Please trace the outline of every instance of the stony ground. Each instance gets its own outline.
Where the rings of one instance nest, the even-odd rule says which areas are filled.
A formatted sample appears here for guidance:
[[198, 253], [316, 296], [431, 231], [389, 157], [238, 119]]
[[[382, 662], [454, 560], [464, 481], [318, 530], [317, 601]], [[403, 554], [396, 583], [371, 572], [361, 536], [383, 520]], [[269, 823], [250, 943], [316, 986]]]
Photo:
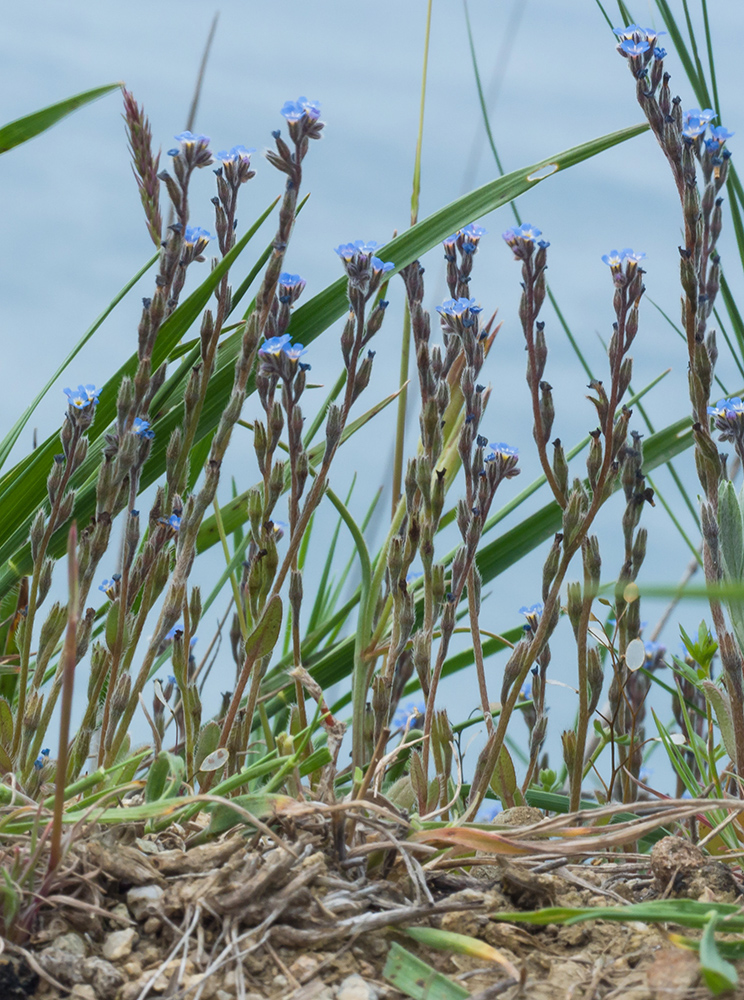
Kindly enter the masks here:
[[[145, 835], [142, 829], [90, 830], [67, 857], [67, 867], [47, 901], [34, 915], [32, 932], [23, 943], [7, 941], [0, 959], [0, 1000], [71, 997], [81, 1000], [145, 1000], [159, 997], [182, 1000], [390, 1000], [407, 995], [394, 988], [385, 966], [394, 941], [479, 998], [527, 996], [530, 1000], [668, 1000], [709, 996], [699, 979], [697, 955], [670, 944], [667, 928], [604, 922], [534, 928], [491, 920], [493, 913], [551, 905], [603, 906], [673, 895], [733, 902], [740, 898], [739, 882], [723, 864], [709, 863], [686, 841], [671, 837], [652, 859], [627, 854], [600, 863], [526, 860], [508, 864], [483, 856], [463, 867], [450, 858], [445, 865], [428, 863], [429, 855], [379, 849], [368, 837], [366, 852], [341, 858], [337, 849], [339, 829], [326, 819], [249, 837], [239, 832], [185, 851], [187, 832], [176, 827], [161, 835]], [[405, 927], [428, 925], [471, 935], [495, 947], [522, 975], [523, 983], [513, 981], [504, 965], [424, 948], [405, 933]], [[441, 1000], [437, 980], [421, 979], [415, 994], [425, 1000]]]

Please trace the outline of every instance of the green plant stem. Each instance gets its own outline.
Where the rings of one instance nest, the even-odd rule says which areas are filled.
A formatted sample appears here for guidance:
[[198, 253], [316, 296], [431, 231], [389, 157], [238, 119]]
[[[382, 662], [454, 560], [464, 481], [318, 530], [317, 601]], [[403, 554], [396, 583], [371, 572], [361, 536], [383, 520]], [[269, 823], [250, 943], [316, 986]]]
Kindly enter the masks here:
[[[243, 605], [240, 594], [239, 586], [234, 574], [231, 570], [228, 575], [233, 593], [233, 597], [242, 637], [244, 641], [248, 634]], [[213, 503], [215, 518], [215, 522], [222, 545], [223, 551], [228, 568], [231, 562], [231, 558], [228, 545], [220, 508], [216, 498]]]

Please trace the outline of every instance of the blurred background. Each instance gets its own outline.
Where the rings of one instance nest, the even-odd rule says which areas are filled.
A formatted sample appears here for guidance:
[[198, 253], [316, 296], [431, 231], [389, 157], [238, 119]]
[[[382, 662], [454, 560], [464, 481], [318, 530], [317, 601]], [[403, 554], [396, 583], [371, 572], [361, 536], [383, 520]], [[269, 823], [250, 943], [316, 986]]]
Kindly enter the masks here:
[[[258, 176], [243, 189], [239, 233], [282, 191], [282, 180], [262, 157], [285, 101], [302, 95], [320, 101], [326, 130], [305, 161], [305, 190], [312, 195], [297, 224], [286, 267], [307, 279], [304, 302], [343, 273], [333, 247], [357, 239], [384, 241], [410, 224], [411, 188], [419, 112], [427, 5], [424, 0], [366, 5], [330, 0], [317, 4], [286, 0], [279, 7], [250, 0], [224, 0], [218, 7], [193, 0], [107, 5], [39, 0], [31, 7], [3, 4], [0, 42], [1, 117], [6, 122], [96, 85], [123, 80], [150, 117], [156, 146], [166, 152], [184, 128], [205, 43], [215, 12], [220, 14], [193, 130], [212, 137], [212, 148], [255, 147]], [[99, 313], [152, 253], [128, 159], [118, 92], [70, 116], [53, 130], [0, 158], [3, 229], [0, 306], [3, 353], [0, 429], [6, 430]], [[600, 255], [626, 246], [646, 253], [647, 293], [634, 352], [635, 391], [668, 369], [669, 374], [644, 402], [657, 430], [688, 412], [685, 347], [659, 310], [678, 321], [680, 208], [666, 161], [648, 133], [538, 184], [518, 202], [522, 218], [537, 225], [550, 242], [549, 282], [573, 335], [598, 378], [606, 371], [604, 348], [613, 323], [611, 278]], [[630, 75], [601, 10], [592, 0], [470, 0], [468, 7], [492, 132], [506, 172], [642, 120]], [[420, 219], [497, 175], [479, 104], [463, 3], [434, 0], [423, 143]], [[503, 324], [485, 371], [494, 389], [482, 432], [521, 449], [522, 476], [502, 486], [498, 499], [504, 504], [537, 476], [517, 308], [520, 270], [499, 235], [515, 221], [507, 205], [479, 221], [488, 231], [476, 261], [471, 294]], [[150, 293], [149, 274], [118, 308], [41, 405], [16, 448], [16, 458], [56, 429], [64, 413], [63, 386], [104, 381], [135, 349], [141, 297]], [[571, 446], [597, 424], [594, 409], [584, 400], [587, 379], [548, 304], [543, 311], [550, 352], [545, 376], [555, 388], [555, 434]], [[390, 482], [395, 412], [393, 406], [341, 452], [331, 483], [341, 496], [359, 473], [351, 508], [361, 518], [374, 491]], [[739, 131], [734, 95], [742, 92], [742, 64], [737, 46], [744, 30], [744, 5], [720, 0], [711, 9], [720, 94], [719, 123]], [[482, 626], [499, 633], [521, 622], [518, 607], [538, 601], [545, 547], [491, 585]], [[641, 581], [674, 584], [684, 572], [691, 554], [660, 504], [643, 512], [651, 543]], [[403, 283], [393, 278], [371, 384], [356, 412], [397, 388]], [[575, 709], [573, 641], [565, 621], [556, 633], [550, 677], [570, 688], [551, 687], [551, 748], [556, 751], [561, 729], [571, 725]], [[619, 502], [608, 504], [599, 523], [605, 579], [612, 580], [620, 565]], [[329, 386], [341, 364], [337, 341], [331, 330], [311, 346], [312, 380]], [[191, 193], [192, 223], [212, 229], [213, 174], [207, 169], [196, 177]], [[477, 706], [476, 684], [458, 677], [442, 688], [453, 719], [461, 719]], [[242, 491], [258, 478], [248, 433], [234, 442], [230, 471]], [[442, 253], [437, 248], [426, 256], [427, 304], [431, 310], [447, 296]], [[677, 619], [694, 630], [705, 608], [687, 601], [661, 637], [678, 653]], [[697, 543], [694, 525], [666, 473], [657, 471], [654, 481]], [[686, 108], [697, 103], [667, 39], [672, 86]], [[273, 217], [243, 257], [240, 278], [275, 231]], [[724, 348], [717, 372], [732, 395], [743, 388]], [[373, 544], [385, 535], [390, 501], [385, 493], [369, 533]], [[632, 9], [638, 23], [661, 28], [653, 2]], [[508, 527], [549, 499], [543, 490], [502, 525]], [[690, 452], [677, 462], [694, 499], [697, 491]], [[221, 689], [231, 686], [232, 661], [224, 644], [219, 664]], [[642, 607], [650, 632], [666, 601], [648, 601]], [[214, 579], [225, 564], [211, 552], [201, 572]], [[493, 698], [498, 696], [502, 659], [490, 662]], [[413, 451], [417, 438], [416, 414], [412, 408], [407, 442]], [[735, 294], [741, 293], [741, 272], [732, 267], [728, 277]], [[721, 241], [723, 265], [734, 243], [727, 230]], [[673, 13], [682, 17], [683, 4], [672, 0]], [[324, 555], [320, 537], [310, 554]]]

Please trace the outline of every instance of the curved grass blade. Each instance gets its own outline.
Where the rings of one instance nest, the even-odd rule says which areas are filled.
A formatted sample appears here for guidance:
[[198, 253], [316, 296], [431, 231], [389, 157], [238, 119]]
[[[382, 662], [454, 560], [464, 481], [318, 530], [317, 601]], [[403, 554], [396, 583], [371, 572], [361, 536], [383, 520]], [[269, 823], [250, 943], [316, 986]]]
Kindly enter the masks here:
[[84, 334], [78, 343], [66, 357], [29, 406], [19, 418], [0, 444], [0, 469], [4, 464], [11, 450], [38, 405], [57, 379], [104, 322], [122, 299], [158, 259], [160, 253], [156, 253], [150, 259], [119, 292]]
[[119, 81], [86, 91], [11, 122], [0, 128], [0, 155], [46, 131], [59, 121], [79, 108], [123, 86]]

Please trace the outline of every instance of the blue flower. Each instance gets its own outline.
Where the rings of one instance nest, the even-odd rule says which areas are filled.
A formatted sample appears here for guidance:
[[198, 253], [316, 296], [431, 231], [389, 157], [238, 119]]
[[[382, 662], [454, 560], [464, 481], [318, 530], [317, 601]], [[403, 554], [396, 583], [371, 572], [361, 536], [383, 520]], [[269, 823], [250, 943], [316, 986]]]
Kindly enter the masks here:
[[166, 524], [176, 532], [180, 529], [181, 523], [181, 517], [173, 512], [168, 519], [162, 519], [162, 523]]
[[131, 430], [137, 437], [153, 440], [155, 436], [154, 431], [151, 430], [149, 422], [141, 418], [138, 417], [134, 419]]
[[535, 241], [542, 235], [542, 231], [531, 224], [527, 223], [523, 223], [513, 231], [516, 236], [528, 241]]
[[518, 448], [501, 442], [497, 443], [490, 443], [489, 446], [492, 450], [493, 454], [487, 459], [492, 461], [499, 455], [506, 458], [518, 456], [519, 452]]
[[303, 345], [299, 343], [293, 345], [288, 343], [283, 346], [283, 353], [292, 361], [297, 361], [302, 356], [307, 353], [307, 350]]
[[602, 261], [614, 270], [621, 267], [623, 259], [622, 253], [616, 250], [613, 250], [601, 257]]
[[354, 256], [359, 254], [372, 255], [381, 245], [375, 241], [364, 241], [359, 240], [345, 244], [342, 244], [335, 248], [335, 252], [346, 261], [352, 260]]
[[485, 228], [481, 227], [474, 223], [470, 223], [458, 232], [466, 239], [473, 241], [477, 241], [483, 236], [487, 234], [487, 230]]
[[177, 632], [183, 633], [183, 626], [180, 622], [171, 628], [164, 638], [165, 641], [172, 640], [175, 638]]
[[480, 312], [481, 308], [476, 305], [476, 299], [460, 298], [446, 300], [441, 306], [437, 306], [436, 309], [441, 315], [446, 315], [458, 317], [462, 317], [467, 311], [476, 314]]
[[687, 118], [682, 130], [682, 135], [686, 138], [691, 139], [695, 139], [702, 135], [706, 129], [706, 123], [696, 118]]
[[395, 265], [393, 262], [384, 262], [379, 258], [373, 255], [371, 262], [374, 270], [385, 272], [388, 272], [394, 269]]
[[91, 384], [87, 385], [79, 385], [75, 391], [67, 387], [62, 391], [67, 395], [69, 404], [77, 409], [82, 409], [98, 403], [98, 398], [101, 390], [96, 389], [94, 385]]
[[714, 141], [716, 146], [721, 146], [736, 133], [730, 131], [723, 126], [711, 126], [709, 131], [711, 139]]
[[520, 690], [519, 699], [523, 701], [528, 701], [532, 699], [532, 685], [530, 681], [525, 682]]
[[97, 589], [102, 592], [111, 600], [115, 599], [116, 593], [116, 588], [121, 575], [115, 573], [112, 579], [104, 579]]
[[624, 28], [618, 28], [612, 29], [614, 34], [621, 40], [632, 39], [635, 34], [645, 35], [645, 31], [638, 24], [632, 24]]
[[710, 415], [734, 419], [738, 416], [744, 413], [744, 404], [740, 397], [733, 397], [729, 399], [725, 398], [719, 400], [715, 406], [708, 406], [707, 411]]
[[247, 148], [242, 145], [237, 145], [228, 151], [222, 151], [217, 153], [217, 158], [225, 164], [231, 163], [239, 161], [244, 162], [250, 162], [251, 154], [255, 152], [255, 148]]
[[208, 145], [210, 141], [210, 138], [201, 134], [195, 134], [188, 130], [178, 134], [174, 137], [176, 140], [184, 145], [192, 145], [201, 144]]
[[715, 118], [717, 117], [717, 113], [712, 109], [708, 108], [701, 111], [699, 108], [693, 108], [683, 113], [683, 120], [694, 118], [699, 120], [707, 125]]
[[660, 62], [666, 57], [667, 51], [662, 47], [657, 47], [653, 49], [653, 54], [656, 60]]
[[544, 608], [542, 603], [537, 603], [529, 607], [524, 606], [519, 609], [519, 613], [525, 616], [527, 623], [526, 630], [536, 631], [541, 617], [543, 613]]
[[202, 241], [206, 243], [215, 238], [212, 234], [204, 228], [187, 226], [184, 233], [184, 242], [188, 245], [194, 245]]
[[633, 58], [637, 57], [649, 50], [650, 46], [646, 40], [635, 41], [627, 39], [618, 46], [619, 50], [623, 52], [626, 55]]
[[299, 285], [305, 286], [306, 282], [298, 275], [294, 275], [287, 272], [282, 272], [279, 277], [279, 284], [283, 285], [289, 288], [297, 287]]
[[282, 351], [285, 345], [289, 343], [291, 339], [290, 334], [283, 334], [285, 335], [273, 337], [265, 341], [259, 349], [259, 354], [266, 355], [271, 355], [278, 356]]
[[628, 261], [631, 265], [635, 265], [647, 257], [645, 252], [635, 252], [629, 248], [625, 248], [621, 252], [624, 261]]
[[647, 641], [644, 643], [646, 659], [648, 661], [663, 660], [666, 650], [666, 646], [657, 642]]
[[320, 105], [318, 101], [309, 101], [306, 97], [302, 96], [295, 101], [287, 101], [282, 107], [280, 113], [286, 118], [288, 122], [295, 122], [300, 120], [304, 116], [311, 120], [317, 120], [320, 115]]
[[404, 708], [399, 708], [393, 720], [393, 724], [398, 727], [404, 727], [410, 723], [409, 728], [416, 725], [419, 721], [423, 722], [426, 709], [425, 703], [422, 701], [417, 703], [411, 702]]

